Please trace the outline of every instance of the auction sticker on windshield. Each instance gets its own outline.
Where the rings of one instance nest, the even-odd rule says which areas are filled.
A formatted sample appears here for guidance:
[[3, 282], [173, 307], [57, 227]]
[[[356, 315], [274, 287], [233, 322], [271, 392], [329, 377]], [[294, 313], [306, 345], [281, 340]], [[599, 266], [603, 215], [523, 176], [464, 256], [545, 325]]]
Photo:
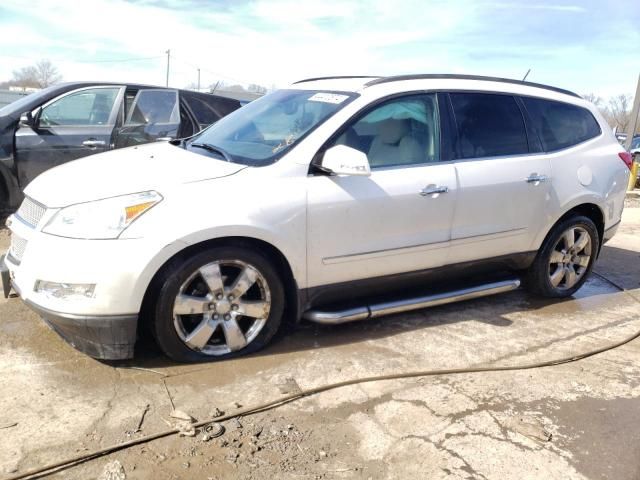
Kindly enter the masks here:
[[327, 103], [340, 104], [349, 97], [346, 95], [329, 93], [319, 92], [309, 98], [309, 101], [313, 101]]

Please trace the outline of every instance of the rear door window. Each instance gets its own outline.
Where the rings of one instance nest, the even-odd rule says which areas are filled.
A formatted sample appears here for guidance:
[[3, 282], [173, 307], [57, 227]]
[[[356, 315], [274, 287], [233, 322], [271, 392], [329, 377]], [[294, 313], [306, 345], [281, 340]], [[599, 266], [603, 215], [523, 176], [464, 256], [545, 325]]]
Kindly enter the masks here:
[[475, 93], [451, 93], [450, 96], [458, 133], [456, 149], [458, 157], [463, 159], [525, 154], [529, 152], [526, 131], [523, 116], [514, 98], [510, 95]]
[[127, 119], [126, 125], [161, 124], [178, 124], [180, 120], [178, 98], [178, 92], [174, 90], [140, 90], [136, 96]]
[[587, 109], [566, 103], [527, 97], [523, 97], [522, 100], [526, 108], [534, 128], [542, 143], [544, 150], [548, 152], [570, 147], [600, 135], [601, 131], [597, 122], [591, 113]]
[[168, 139], [177, 138], [180, 130], [181, 120], [179, 96], [177, 90], [155, 89], [140, 89], [131, 101], [132, 91], [127, 92], [125, 102], [126, 120], [123, 126], [117, 131], [115, 144], [117, 148], [146, 143], [161, 139]]

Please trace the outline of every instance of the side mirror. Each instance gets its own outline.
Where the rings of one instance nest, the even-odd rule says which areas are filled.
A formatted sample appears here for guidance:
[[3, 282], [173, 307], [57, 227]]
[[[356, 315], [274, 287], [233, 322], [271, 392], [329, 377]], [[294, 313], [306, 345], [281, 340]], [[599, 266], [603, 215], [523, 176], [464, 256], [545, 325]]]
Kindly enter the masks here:
[[25, 112], [20, 115], [19, 121], [19, 125], [22, 127], [33, 127], [34, 125], [34, 119], [31, 112]]
[[323, 169], [335, 175], [360, 176], [370, 176], [371, 172], [367, 156], [362, 152], [353, 148], [343, 145], [337, 145], [328, 149], [324, 154], [322, 162]]

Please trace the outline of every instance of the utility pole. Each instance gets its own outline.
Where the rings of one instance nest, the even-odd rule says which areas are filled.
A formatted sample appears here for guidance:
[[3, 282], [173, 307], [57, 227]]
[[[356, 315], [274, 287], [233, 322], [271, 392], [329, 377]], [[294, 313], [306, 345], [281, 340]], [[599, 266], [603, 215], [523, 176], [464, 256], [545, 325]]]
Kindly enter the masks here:
[[165, 53], [167, 54], [167, 58], [166, 77], [166, 87], [170, 86], [169, 85], [169, 80], [170, 62], [170, 49], [168, 49]]
[[197, 87], [198, 93], [200, 90], [200, 68], [197, 69], [198, 74]]
[[[640, 76], [639, 74], [633, 106], [627, 129], [627, 137], [624, 146], [625, 150], [629, 151], [634, 135], [637, 130], [640, 112]], [[637, 161], [633, 161], [631, 169], [631, 174], [629, 179], [628, 190], [632, 190], [634, 189], [640, 165]]]
[[634, 102], [629, 123], [627, 127], [627, 137], [624, 146], [626, 150], [629, 150], [632, 141], [635, 133], [637, 129], [639, 119], [640, 111], [640, 74], [638, 80]]

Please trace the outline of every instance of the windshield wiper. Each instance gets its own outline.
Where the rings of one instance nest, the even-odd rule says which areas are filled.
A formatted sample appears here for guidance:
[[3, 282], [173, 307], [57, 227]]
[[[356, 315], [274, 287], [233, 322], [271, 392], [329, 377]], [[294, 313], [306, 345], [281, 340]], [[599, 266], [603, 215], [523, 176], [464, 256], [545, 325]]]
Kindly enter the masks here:
[[204, 149], [210, 152], [215, 153], [221, 156], [228, 162], [233, 162], [232, 158], [226, 151], [219, 147], [217, 147], [207, 143], [191, 143], [190, 145], [191, 147], [200, 148]]

